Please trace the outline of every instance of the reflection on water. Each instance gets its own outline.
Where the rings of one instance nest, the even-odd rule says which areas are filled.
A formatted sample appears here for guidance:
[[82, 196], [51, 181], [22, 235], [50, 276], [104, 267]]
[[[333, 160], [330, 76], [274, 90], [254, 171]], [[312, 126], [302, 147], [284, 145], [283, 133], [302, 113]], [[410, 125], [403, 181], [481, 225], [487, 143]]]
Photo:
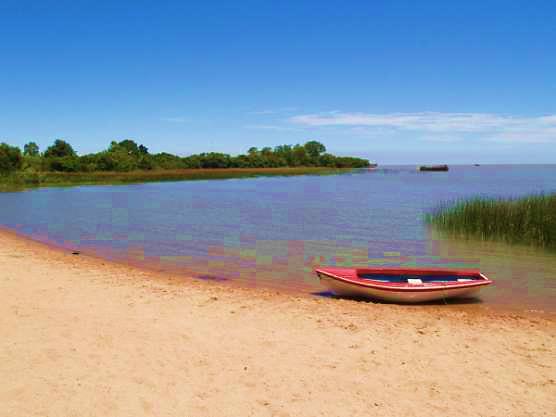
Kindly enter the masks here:
[[0, 193], [0, 223], [39, 240], [118, 260], [123, 260], [186, 276], [192, 274], [202, 279], [252, 286], [261, 286], [306, 293], [318, 293], [324, 290], [312, 271], [314, 267], [325, 265], [361, 266], [374, 265], [423, 265], [479, 267], [497, 281], [497, 285], [484, 291], [483, 299], [491, 304], [514, 304], [528, 308], [556, 310], [554, 299], [555, 257], [546, 251], [480, 242], [459, 241], [432, 235], [423, 222], [423, 215], [444, 201], [482, 195], [506, 197], [556, 191], [556, 166], [495, 166], [465, 167], [461, 166], [442, 173], [420, 173], [413, 167], [392, 167], [343, 175], [246, 179], [41, 189], [16, 193]]

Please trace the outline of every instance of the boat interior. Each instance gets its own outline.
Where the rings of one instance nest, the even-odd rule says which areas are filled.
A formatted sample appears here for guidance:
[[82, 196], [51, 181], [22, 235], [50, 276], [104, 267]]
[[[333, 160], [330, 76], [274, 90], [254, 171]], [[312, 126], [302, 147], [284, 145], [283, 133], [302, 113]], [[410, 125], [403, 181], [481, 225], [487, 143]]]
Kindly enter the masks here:
[[476, 281], [483, 279], [478, 275], [451, 275], [429, 274], [396, 274], [374, 273], [363, 273], [357, 275], [361, 279], [366, 279], [380, 282], [399, 283], [419, 284], [426, 283], [462, 282]]

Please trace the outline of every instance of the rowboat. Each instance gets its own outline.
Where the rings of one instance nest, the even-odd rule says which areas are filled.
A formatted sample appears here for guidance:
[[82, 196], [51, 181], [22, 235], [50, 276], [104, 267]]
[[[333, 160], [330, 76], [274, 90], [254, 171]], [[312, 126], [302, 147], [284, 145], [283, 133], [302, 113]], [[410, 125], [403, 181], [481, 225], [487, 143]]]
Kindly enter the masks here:
[[392, 302], [409, 303], [414, 303], [431, 301], [450, 298], [466, 298], [474, 296], [485, 286], [492, 284], [491, 280], [477, 270], [441, 269], [429, 268], [425, 269], [417, 268], [386, 267], [366, 268], [352, 268], [324, 267], [314, 270], [321, 282], [336, 295], [357, 298], [369, 298]]

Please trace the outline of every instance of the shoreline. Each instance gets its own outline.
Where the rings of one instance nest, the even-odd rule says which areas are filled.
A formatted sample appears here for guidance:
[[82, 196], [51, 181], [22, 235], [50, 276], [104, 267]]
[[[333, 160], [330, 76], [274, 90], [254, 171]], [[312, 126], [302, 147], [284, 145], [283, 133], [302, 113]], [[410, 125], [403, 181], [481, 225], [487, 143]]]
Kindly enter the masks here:
[[16, 232], [0, 231], [0, 331], [4, 336], [0, 345], [1, 402], [6, 416], [73, 415], [230, 415], [279, 416], [396, 415], [429, 416], [431, 412], [449, 416], [549, 416], [556, 407], [556, 342], [556, 321], [529, 314], [514, 314], [492, 311], [465, 311], [435, 306], [425, 309], [324, 298], [295, 296], [272, 290], [240, 288], [197, 280], [190, 280], [71, 253], [18, 236]]
[[[382, 307], [395, 306], [404, 309], [431, 310], [463, 312], [474, 314], [484, 314], [538, 317], [556, 322], [556, 311], [549, 311], [531, 308], [519, 305], [512, 305], [482, 301], [480, 293], [477, 302], [473, 300], [451, 300], [417, 304], [399, 304], [383, 302], [376, 300], [351, 300], [339, 297], [318, 295], [318, 293], [301, 291], [297, 288], [292, 290], [286, 287], [258, 286], [244, 282], [237, 282], [232, 279], [206, 279], [195, 275], [194, 271], [185, 271], [178, 268], [166, 267], [158, 267], [148, 262], [142, 262], [127, 258], [119, 258], [109, 259], [86, 249], [76, 248], [80, 255], [71, 257], [91, 261], [93, 266], [112, 266], [120, 268], [124, 271], [133, 271], [140, 275], [149, 274], [158, 280], [175, 282], [179, 285], [206, 285], [210, 288], [216, 287], [223, 291], [228, 289], [266, 294], [273, 294], [287, 297], [322, 300], [341, 300], [358, 304], [369, 304]], [[70, 256], [75, 249], [50, 242], [40, 241], [11, 228], [0, 225], [0, 239], [6, 237], [23, 242], [40, 251], [48, 250], [50, 254]]]
[[279, 168], [210, 168], [188, 169], [168, 169], [148, 170], [124, 171], [64, 172], [48, 171], [33, 173], [18, 172], [4, 177], [0, 176], [0, 192], [11, 192], [22, 191], [39, 188], [89, 186], [142, 184], [156, 182], [238, 179], [247, 178], [287, 176], [320, 175], [332, 175], [346, 173], [359, 168], [304, 167], [281, 167]]

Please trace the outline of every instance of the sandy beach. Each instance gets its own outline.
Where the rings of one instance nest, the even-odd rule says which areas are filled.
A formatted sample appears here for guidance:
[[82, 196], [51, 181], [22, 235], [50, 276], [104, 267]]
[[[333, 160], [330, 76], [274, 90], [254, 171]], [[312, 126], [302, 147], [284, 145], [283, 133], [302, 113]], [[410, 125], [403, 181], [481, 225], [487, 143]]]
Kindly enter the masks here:
[[399, 306], [312, 297], [301, 297], [267, 290], [245, 289], [174, 277], [51, 248], [4, 231], [0, 235], [0, 416], [319, 416], [556, 416], [556, 323], [552, 317], [480, 309], [460, 310], [443, 306]]

